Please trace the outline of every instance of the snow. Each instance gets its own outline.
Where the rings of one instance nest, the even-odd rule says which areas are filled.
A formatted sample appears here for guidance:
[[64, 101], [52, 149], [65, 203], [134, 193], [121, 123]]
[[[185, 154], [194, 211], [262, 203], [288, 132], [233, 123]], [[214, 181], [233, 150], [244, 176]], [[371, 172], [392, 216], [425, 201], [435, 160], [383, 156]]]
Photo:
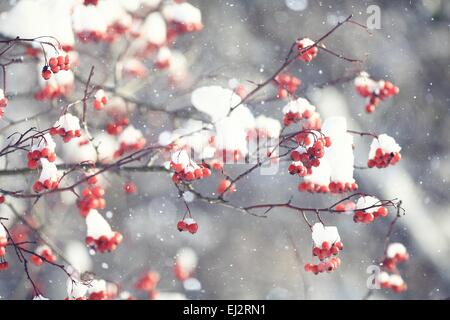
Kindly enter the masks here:
[[169, 21], [173, 21], [184, 24], [201, 24], [202, 19], [200, 10], [192, 5], [186, 2], [178, 4], [173, 4], [165, 6], [162, 11], [165, 18]]
[[193, 91], [191, 95], [191, 102], [194, 107], [198, 110], [207, 114], [211, 117], [213, 121], [216, 121], [223, 118], [228, 114], [229, 110], [240, 102], [241, 98], [229, 89], [213, 85], [215, 86], [207, 86], [198, 88]]
[[43, 135], [42, 139], [40, 139], [37, 141], [35, 141], [36, 143], [32, 145], [31, 150], [32, 151], [38, 150], [41, 151], [45, 148], [47, 148], [50, 152], [54, 152], [56, 147], [56, 143], [54, 141], [52, 137], [49, 133], [47, 133]]
[[369, 160], [375, 158], [377, 148], [381, 148], [385, 153], [397, 153], [401, 151], [401, 147], [396, 143], [395, 139], [390, 136], [386, 134], [382, 134], [378, 136], [378, 139], [374, 138], [370, 146], [369, 156]]
[[331, 146], [325, 149], [325, 155], [329, 162], [331, 167], [331, 180], [335, 182], [352, 183], [355, 181], [353, 177], [354, 167], [353, 138], [347, 131], [346, 119], [343, 117], [330, 117], [325, 120], [322, 126], [322, 133], [326, 136], [330, 137], [331, 141]]
[[391, 274], [390, 277], [389, 282], [391, 286], [396, 286], [400, 287], [404, 284], [404, 280], [403, 279], [400, 275], [396, 274]]
[[45, 158], [41, 158], [40, 160], [42, 168], [42, 170], [39, 179], [40, 182], [43, 183], [47, 180], [53, 181], [57, 181], [59, 176], [58, 175], [58, 170], [55, 164], [51, 162], [50, 162]]
[[90, 285], [88, 289], [88, 293], [105, 292], [106, 292], [107, 286], [106, 281], [102, 279], [95, 279], [90, 282]]
[[326, 186], [328, 186], [330, 182], [331, 174], [331, 167], [329, 162], [327, 158], [325, 157], [324, 157], [320, 159], [320, 163], [319, 167], [312, 167], [312, 172], [311, 174], [304, 177], [304, 180], [307, 182], [313, 183], [317, 185]]
[[67, 114], [62, 115], [59, 119], [54, 125], [55, 128], [62, 128], [66, 131], [73, 131], [80, 130], [80, 122], [79, 118], [69, 113], [65, 113]]
[[119, 2], [125, 10], [133, 12], [138, 10], [145, 6], [146, 7], [151, 8], [155, 8], [160, 4], [161, 0], [119, 0]]
[[282, 110], [283, 114], [292, 113], [298, 113], [302, 114], [304, 112], [308, 110], [312, 112], [316, 109], [307, 99], [303, 98], [299, 98], [296, 100], [291, 101], [285, 106], [284, 106]]
[[279, 137], [281, 130], [281, 126], [280, 122], [276, 119], [264, 116], [265, 115], [259, 115], [255, 120], [255, 128], [259, 130], [263, 131], [267, 133], [269, 137]]
[[190, 164], [191, 160], [189, 155], [186, 150], [175, 151], [171, 156], [171, 161], [175, 164], [180, 164], [184, 167], [188, 166]]
[[329, 226], [325, 227], [322, 223], [315, 223], [312, 228], [312, 237], [315, 247], [322, 247], [323, 242], [328, 242], [331, 244], [340, 241], [340, 237], [336, 226]]
[[50, 300], [50, 299], [43, 296], [44, 295], [39, 295], [37, 296], [36, 296], [32, 299], [35, 300], [42, 300], [40, 301], [45, 300]]
[[106, 98], [106, 94], [104, 90], [102, 89], [98, 89], [100, 90], [97, 90], [94, 96], [95, 100], [99, 100], [101, 101], [105, 96]]
[[67, 289], [67, 294], [69, 299], [76, 299], [81, 298], [85, 296], [88, 290], [88, 286], [80, 281], [75, 279], [74, 278], [74, 282], [69, 278], [68, 278], [66, 283]]
[[100, 238], [101, 236], [105, 236], [109, 238], [113, 237], [114, 233], [111, 228], [109, 224], [100, 213], [96, 210], [91, 210], [86, 217], [87, 232], [87, 236], [96, 239]]
[[123, 143], [127, 145], [132, 145], [136, 143], [141, 139], [143, 138], [143, 135], [141, 131], [137, 129], [132, 125], [128, 125], [123, 131], [120, 135], [118, 139], [119, 143]]
[[386, 253], [387, 257], [390, 258], [394, 258], [398, 255], [405, 255], [407, 252], [407, 250], [405, 246], [401, 243], [390, 243], [388, 247]]
[[0, 226], [0, 238], [7, 238], [7, 233], [5, 229], [1, 224]]
[[97, 6], [85, 6], [81, 3], [74, 7], [72, 17], [73, 24], [73, 28], [75, 32], [92, 32], [105, 33], [107, 29], [107, 22], [105, 17]]
[[[182, 270], [188, 274], [192, 273], [195, 269], [196, 268], [198, 263], [198, 259], [197, 255], [194, 250], [188, 247], [184, 247], [179, 250], [176, 255], [176, 263]], [[186, 221], [187, 219], [184, 221], [187, 223]]]
[[[357, 201], [356, 206], [356, 210], [362, 210], [368, 213], [372, 213], [378, 210], [381, 203], [379, 199], [375, 197], [371, 196], [361, 196]], [[365, 208], [373, 207], [374, 208], [366, 209]], [[377, 206], [375, 207], [372, 206]]]
[[166, 23], [162, 16], [159, 12], [155, 12], [148, 15], [142, 27], [142, 34], [145, 39], [150, 43], [158, 46], [162, 46], [166, 42], [167, 28]]
[[76, 270], [82, 273], [91, 269], [92, 267], [92, 261], [90, 255], [89, 255], [86, 247], [83, 243], [76, 241], [70, 241], [65, 248], [65, 258], [69, 261], [71, 266]]
[[248, 152], [247, 138], [247, 134], [245, 130], [241, 128], [238, 122], [230, 117], [228, 117], [223, 119], [216, 124], [216, 132], [217, 130], [216, 141], [217, 149], [222, 150], [235, 151], [239, 151], [242, 155], [246, 155]]

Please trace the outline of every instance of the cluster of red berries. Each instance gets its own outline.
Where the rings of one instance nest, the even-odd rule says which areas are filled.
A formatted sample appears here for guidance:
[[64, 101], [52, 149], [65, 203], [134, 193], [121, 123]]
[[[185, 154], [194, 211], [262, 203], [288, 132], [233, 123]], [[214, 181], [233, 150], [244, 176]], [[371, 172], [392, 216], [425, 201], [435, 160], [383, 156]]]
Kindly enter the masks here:
[[48, 100], [52, 100], [59, 97], [67, 95], [72, 89], [72, 87], [68, 86], [58, 85], [56, 86], [48, 84], [49, 85], [45, 85], [42, 89], [37, 92], [36, 92], [34, 96], [36, 100], [41, 101]]
[[280, 74], [275, 77], [274, 81], [277, 85], [278, 86], [277, 93], [277, 98], [279, 99], [283, 99], [285, 98], [289, 96], [287, 95], [294, 95], [301, 83], [300, 79], [294, 76], [284, 73], [285, 74]]
[[180, 163], [174, 163], [173, 160], [170, 164], [171, 168], [176, 172], [172, 176], [172, 180], [176, 183], [183, 181], [191, 181], [209, 177], [211, 174], [211, 170], [204, 164], [199, 165], [195, 164], [189, 165], [185, 167]]
[[296, 123], [300, 120], [305, 119], [309, 119], [313, 114], [314, 113], [310, 110], [306, 110], [302, 113], [296, 112], [289, 112], [285, 113], [283, 118], [283, 122], [285, 126], [288, 126], [292, 124]]
[[42, 76], [44, 80], [48, 80], [51, 78], [52, 74], [56, 74], [60, 71], [62, 70], [67, 71], [70, 69], [70, 60], [69, 55], [66, 54], [65, 56], [59, 55], [60, 56], [50, 58], [48, 62], [48, 65], [45, 65], [42, 70]]
[[112, 122], [108, 123], [106, 126], [106, 130], [108, 134], [113, 135], [119, 135], [123, 130], [123, 128], [129, 125], [129, 119], [126, 117], [119, 117], [121, 118], [117, 118]]
[[316, 183], [302, 181], [298, 186], [298, 190], [302, 192], [321, 193], [327, 193], [331, 190], [329, 190], [329, 186], [325, 185], [315, 184]]
[[114, 251], [121, 242], [122, 242], [123, 238], [122, 234], [118, 232], [114, 232], [113, 236], [109, 238], [105, 235], [100, 236], [97, 240], [92, 237], [88, 236], [85, 239], [85, 244], [92, 248], [97, 252], [103, 253], [107, 252]]
[[330, 182], [328, 187], [331, 193], [342, 193], [346, 192], [353, 191], [357, 190], [359, 186], [358, 185], [356, 182], [337, 182], [334, 181]]
[[58, 128], [54, 127], [50, 129], [50, 134], [53, 135], [58, 135], [62, 137], [64, 142], [68, 142], [74, 138], [82, 137], [81, 136], [81, 130], [77, 129], [78, 130], [69, 130], [67, 131], [63, 128]]
[[34, 183], [32, 188], [34, 192], [38, 193], [44, 190], [53, 190], [58, 188], [59, 184], [59, 180], [54, 180], [48, 179], [43, 182], [39, 181], [39, 180]]
[[49, 148], [42, 148], [44, 149], [40, 150], [29, 151], [27, 155], [28, 161], [27, 165], [29, 169], [34, 169], [38, 168], [40, 159], [43, 158], [47, 159], [50, 162], [54, 162], [56, 159], [56, 153], [49, 150]]
[[302, 146], [291, 152], [290, 156], [293, 162], [288, 169], [290, 174], [297, 174], [300, 176], [304, 176], [312, 173], [312, 167], [318, 167], [320, 164], [320, 158], [324, 157], [325, 151], [325, 147], [331, 147], [331, 141], [329, 137], [319, 137], [313, 142], [311, 146], [306, 148]]
[[177, 226], [177, 228], [180, 232], [187, 231], [192, 234], [195, 234], [198, 230], [198, 225], [192, 217], [188, 217], [190, 218], [183, 218], [183, 220], [178, 221]]
[[[310, 39], [306, 38], [305, 38], [303, 39], [302, 39], [297, 42], [298, 58], [300, 60], [304, 60], [302, 61], [308, 62], [312, 61], [317, 55], [318, 54], [318, 50], [317, 46], [314, 46], [315, 42]], [[305, 49], [309, 47], [311, 47], [309, 49], [305, 50]]]
[[7, 106], [8, 102], [7, 98], [5, 97], [4, 92], [1, 88], [0, 91], [0, 120], [3, 116], [4, 112], [4, 108]]
[[145, 138], [141, 138], [136, 142], [132, 144], [128, 144], [123, 142], [121, 143], [120, 144], [119, 149], [114, 153], [114, 157], [117, 158], [123, 155], [128, 152], [136, 151], [142, 149], [145, 145], [146, 141]]
[[32, 263], [36, 265], [37, 266], [41, 266], [45, 260], [47, 262], [53, 263], [56, 261], [56, 257], [50, 247], [46, 246], [42, 246], [37, 248], [36, 253], [35, 255], [32, 255], [31, 259]]
[[105, 190], [99, 186], [94, 186], [97, 181], [95, 176], [89, 179], [88, 182], [91, 185], [82, 190], [81, 197], [77, 202], [77, 204], [81, 216], [86, 217], [90, 211], [90, 210], [95, 209], [104, 209], [106, 204], [105, 200], [103, 197], [105, 193]]
[[[383, 260], [382, 265], [386, 270], [392, 272], [396, 270], [397, 269], [397, 265], [398, 263], [402, 263], [408, 260], [409, 259], [409, 255], [406, 251], [406, 250], [393, 253], [395, 254], [390, 254], [389, 250], [389, 246], [388, 248], [388, 256]], [[392, 245], [390, 246], [394, 245], [396, 244], [390, 244]]]
[[388, 214], [388, 210], [386, 207], [380, 206], [379, 208], [374, 210], [370, 210], [370, 212], [359, 210], [355, 211], [353, 218], [354, 222], [357, 223], [363, 223], [367, 224], [372, 223], [372, 222], [380, 217], [386, 217]]
[[316, 255], [321, 262], [317, 264], [307, 263], [304, 267], [306, 272], [311, 272], [317, 275], [319, 273], [326, 272], [330, 272], [336, 270], [340, 266], [341, 262], [340, 258], [334, 256], [338, 255], [341, 250], [343, 250], [343, 246], [342, 242], [338, 241], [332, 244], [326, 241], [322, 243], [322, 248], [314, 247], [312, 252], [314, 257]]
[[381, 148], [377, 148], [379, 149], [376, 149], [375, 157], [373, 159], [369, 159], [367, 164], [369, 168], [377, 167], [378, 168], [385, 168], [389, 166], [390, 165], [395, 165], [401, 158], [401, 154], [398, 152], [386, 152]]
[[365, 83], [360, 84], [356, 85], [356, 90], [359, 95], [366, 98], [369, 98], [369, 102], [366, 104], [365, 109], [367, 113], [372, 113], [382, 100], [384, 100], [389, 97], [399, 94], [399, 88], [389, 81], [379, 80], [381, 81], [376, 82], [377, 85], [375, 90]]
[[160, 276], [159, 273], [152, 271], [145, 273], [141, 278], [139, 278], [135, 286], [137, 290], [141, 290], [147, 292], [150, 299], [154, 299], [156, 297], [157, 293], [156, 289], [158, 284], [160, 280]]
[[101, 89], [96, 92], [94, 97], [95, 99], [93, 103], [94, 109], [99, 110], [100, 110], [107, 104], [108, 100], [108, 99], [104, 91], [104, 90]]

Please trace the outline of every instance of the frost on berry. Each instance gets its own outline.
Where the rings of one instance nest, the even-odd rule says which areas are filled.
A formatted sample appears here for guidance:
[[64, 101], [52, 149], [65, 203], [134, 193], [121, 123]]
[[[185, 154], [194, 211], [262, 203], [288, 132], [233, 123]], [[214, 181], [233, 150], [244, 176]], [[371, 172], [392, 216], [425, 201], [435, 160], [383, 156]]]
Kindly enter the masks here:
[[354, 222], [368, 224], [381, 217], [386, 217], [388, 214], [388, 209], [382, 205], [382, 202], [378, 198], [371, 196], [361, 196], [357, 201], [355, 210], [353, 218]]
[[122, 235], [119, 233], [112, 230], [110, 225], [98, 211], [94, 209], [89, 211], [86, 217], [87, 233], [86, 240], [86, 244], [91, 247], [96, 251], [102, 253], [112, 251], [114, 251], [121, 242], [122, 240]]
[[318, 264], [308, 263], [305, 266], [305, 271], [314, 273], [315, 274], [334, 271], [340, 266], [341, 260], [337, 256], [340, 251], [344, 249], [337, 228], [333, 226], [325, 226], [321, 223], [317, 223], [312, 226], [312, 231], [313, 247], [312, 254], [318, 258], [320, 262]]
[[50, 135], [58, 135], [62, 137], [64, 142], [68, 142], [72, 139], [76, 137], [80, 137], [81, 135], [80, 121], [79, 118], [69, 113], [66, 113], [60, 117], [58, 121], [55, 123], [50, 131]]
[[133, 125], [128, 125], [119, 136], [118, 140], [119, 144], [119, 148], [114, 155], [116, 158], [121, 156], [127, 153], [140, 150], [145, 146], [146, 140], [140, 130], [136, 129]]
[[381, 80], [376, 81], [371, 78], [367, 72], [361, 72], [358, 77], [356, 77], [354, 82], [356, 90], [359, 95], [368, 99], [368, 103], [366, 104], [365, 109], [367, 113], [372, 113], [382, 100], [395, 95], [399, 93], [399, 88], [394, 85], [389, 81]]
[[191, 277], [196, 268], [198, 263], [198, 259], [197, 255], [193, 249], [187, 247], [179, 250], [175, 257], [174, 266], [174, 270], [175, 276], [179, 281], [184, 281]]
[[56, 166], [54, 163], [50, 162], [45, 158], [40, 158], [41, 168], [41, 173], [39, 179], [35, 182], [33, 186], [33, 190], [37, 193], [46, 190], [52, 190], [57, 188], [59, 184], [60, 175]]
[[374, 167], [379, 168], [385, 168], [390, 165], [395, 165], [401, 158], [400, 152], [401, 148], [396, 142], [395, 139], [386, 134], [382, 134], [375, 138], [374, 138], [371, 144], [369, 154], [368, 167], [370, 168]]
[[322, 127], [322, 133], [331, 140], [331, 145], [325, 149], [325, 155], [331, 167], [331, 172], [329, 188], [330, 192], [337, 193], [352, 191], [356, 190], [358, 186], [353, 178], [354, 168], [353, 137], [347, 132], [347, 125], [345, 117], [330, 117], [325, 120]]

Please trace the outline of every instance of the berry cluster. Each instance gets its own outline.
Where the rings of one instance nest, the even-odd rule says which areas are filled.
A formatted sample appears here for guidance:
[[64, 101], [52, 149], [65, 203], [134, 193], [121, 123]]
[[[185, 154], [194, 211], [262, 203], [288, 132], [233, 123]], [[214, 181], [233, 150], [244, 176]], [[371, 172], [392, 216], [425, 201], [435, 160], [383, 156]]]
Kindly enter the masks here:
[[[298, 41], [297, 40], [298, 59], [303, 61], [308, 62], [312, 61], [317, 55], [318, 54], [318, 50], [317, 46], [314, 46], [315, 42], [312, 40], [308, 38], [304, 38]], [[311, 47], [309, 49], [305, 50], [305, 49], [309, 47]]]
[[96, 180], [95, 176], [88, 180], [89, 186], [84, 189], [81, 194], [81, 198], [77, 201], [77, 205], [81, 216], [86, 217], [92, 209], [104, 209], [106, 203], [104, 198], [105, 190], [99, 186], [95, 186]]
[[100, 110], [107, 104], [108, 100], [104, 90], [102, 88], [95, 93], [94, 98], [95, 99], [93, 103], [94, 109], [99, 110]]
[[[318, 167], [320, 164], [320, 158], [324, 157], [325, 151], [325, 147], [331, 147], [331, 140], [327, 137], [318, 137], [313, 143], [306, 147], [301, 145], [290, 153], [290, 156], [293, 162], [288, 169], [290, 174], [297, 174], [302, 177], [312, 173], [312, 167]], [[303, 140], [306, 141], [311, 141], [309, 140]]]
[[336, 227], [324, 227], [322, 223], [316, 223], [312, 228], [312, 234], [314, 245], [312, 252], [313, 256], [317, 257], [320, 261], [318, 264], [308, 263], [304, 266], [306, 272], [311, 272], [315, 274], [334, 271], [340, 266], [341, 262], [340, 258], [336, 257], [343, 248], [343, 245], [341, 241]]
[[400, 263], [407, 261], [409, 259], [409, 255], [404, 245], [400, 243], [391, 243], [387, 248], [386, 252], [386, 256], [382, 263], [383, 268], [390, 272], [393, 272], [397, 270], [397, 264]]
[[380, 200], [374, 197], [370, 196], [364, 196], [359, 198], [356, 204], [355, 212], [353, 216], [354, 223], [363, 223], [367, 224], [372, 222], [380, 217], [386, 217], [388, 214], [388, 209], [381, 204]]
[[33, 191], [38, 193], [44, 190], [53, 190], [58, 188], [59, 182], [60, 177], [58, 173], [58, 170], [55, 164], [50, 162], [45, 158], [40, 159], [42, 170], [38, 181], [33, 184]]
[[53, 263], [56, 261], [56, 257], [53, 252], [51, 248], [46, 245], [43, 245], [38, 247], [35, 251], [35, 256], [34, 254], [31, 258], [32, 263], [36, 265], [37, 266], [41, 266], [45, 260], [47, 262]]
[[289, 96], [287, 95], [294, 95], [301, 83], [301, 80], [294, 76], [284, 73], [276, 76], [274, 80], [278, 87], [277, 92], [277, 98], [279, 99], [283, 99], [287, 97]]
[[176, 183], [183, 181], [191, 181], [195, 180], [209, 177], [211, 174], [211, 170], [204, 164], [199, 165], [193, 161], [191, 159], [185, 149], [172, 153], [171, 159], [170, 166], [174, 172], [172, 176], [172, 180]]
[[50, 162], [54, 162], [56, 159], [55, 147], [56, 145], [53, 140], [50, 134], [45, 134], [37, 145], [32, 146], [31, 150], [27, 153], [28, 162], [27, 164], [29, 169], [34, 169], [38, 168], [40, 158], [44, 158]]
[[106, 130], [108, 134], [113, 135], [119, 135], [123, 130], [123, 128], [129, 125], [129, 119], [126, 117], [116, 117], [114, 121], [107, 124], [106, 126]]
[[98, 238], [96, 238], [89, 236], [86, 237], [85, 240], [86, 245], [93, 248], [96, 251], [102, 253], [114, 251], [121, 242], [123, 238], [122, 234], [118, 232], [115, 232], [113, 236], [109, 237], [105, 235], [103, 235]]
[[282, 110], [284, 115], [283, 120], [284, 125], [288, 126], [302, 120], [314, 121], [313, 122], [305, 126], [312, 129], [317, 126], [314, 123], [315, 119], [318, 118], [320, 119], [317, 112], [315, 112], [315, 106], [311, 105], [309, 101], [303, 98], [299, 98], [289, 102]]
[[355, 182], [339, 182], [331, 181], [329, 185], [329, 189], [331, 193], [341, 193], [345, 192], [354, 191], [358, 189], [358, 184]]
[[4, 112], [4, 108], [7, 106], [8, 102], [7, 98], [5, 96], [3, 89], [0, 89], [0, 120], [3, 116]]
[[69, 114], [63, 114], [50, 130], [50, 135], [58, 135], [62, 137], [64, 142], [68, 142], [74, 138], [81, 136], [81, 130], [78, 117]]
[[390, 165], [395, 165], [401, 158], [400, 152], [401, 148], [395, 141], [395, 139], [391, 137], [386, 134], [382, 134], [375, 138], [372, 142], [370, 148], [369, 155], [369, 159], [367, 164], [370, 169], [374, 167], [379, 168], [385, 168]]
[[70, 69], [70, 60], [69, 55], [66, 54], [65, 56], [61, 55], [59, 55], [56, 57], [51, 57], [48, 61], [48, 65], [45, 65], [42, 70], [42, 77], [44, 80], [48, 80], [51, 78], [52, 74], [56, 74], [60, 71], [62, 70], [67, 71]]
[[376, 281], [380, 284], [381, 288], [389, 289], [395, 292], [395, 293], [399, 293], [403, 292], [407, 290], [407, 284], [406, 284], [401, 276], [397, 274], [390, 274], [384, 271], [383, 271], [378, 274]]
[[98, 6], [96, 5], [98, 5], [98, 1], [100, 0], [84, 0], [84, 4], [85, 6], [90, 5]]
[[365, 72], [361, 72], [359, 76], [355, 80], [355, 87], [358, 94], [363, 97], [369, 98], [369, 102], [365, 107], [366, 112], [372, 113], [382, 100], [395, 95], [399, 94], [399, 88], [389, 81], [380, 80], [376, 81], [370, 78], [369, 74]]
[[177, 226], [177, 228], [180, 232], [187, 231], [192, 234], [195, 234], [198, 230], [198, 225], [192, 217], [187, 217], [189, 218], [183, 218], [183, 220], [178, 221]]

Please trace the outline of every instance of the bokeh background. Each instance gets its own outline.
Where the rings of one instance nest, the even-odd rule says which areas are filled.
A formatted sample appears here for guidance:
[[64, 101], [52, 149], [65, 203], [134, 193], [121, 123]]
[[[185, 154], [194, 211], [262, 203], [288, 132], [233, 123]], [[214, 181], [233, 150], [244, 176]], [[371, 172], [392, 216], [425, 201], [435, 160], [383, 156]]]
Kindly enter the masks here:
[[[381, 10], [381, 29], [372, 31], [372, 35], [353, 25], [346, 25], [326, 40], [327, 47], [346, 56], [364, 59], [363, 68], [375, 78], [387, 78], [400, 87], [400, 94], [382, 103], [375, 113], [369, 115], [364, 112], [364, 100], [356, 95], [352, 82], [320, 89], [314, 86], [354, 71], [353, 65], [324, 53], [308, 65], [297, 63], [289, 70], [303, 81], [301, 90], [318, 108], [323, 118], [336, 115], [345, 116], [351, 129], [392, 135], [402, 147], [402, 160], [396, 166], [381, 170], [359, 170], [355, 176], [361, 190], [385, 199], [397, 198], [402, 200], [406, 213], [397, 224], [391, 240], [404, 243], [412, 257], [400, 268], [409, 290], [399, 295], [376, 289], [371, 298], [388, 299], [445, 299], [450, 297], [450, 196], [450, 160], [450, 100], [448, 84], [450, 80], [450, 2], [437, 0], [405, 1], [333, 1], [295, 0], [257, 1], [217, 0], [211, 1], [191, 0], [192, 4], [201, 9], [205, 27], [202, 32], [190, 34], [175, 44], [187, 55], [193, 77], [199, 80], [193, 85], [226, 84], [230, 78], [237, 78], [251, 88], [249, 80], [257, 82], [264, 79], [280, 65], [293, 40], [306, 36], [317, 40], [341, 19], [353, 13], [355, 20], [365, 24], [368, 18], [367, 7], [375, 3]], [[109, 187], [106, 198], [111, 224], [125, 235], [124, 243], [112, 254], [92, 255], [81, 244], [85, 235], [85, 226], [69, 196], [52, 196], [34, 206], [33, 212], [42, 224], [42, 230], [62, 252], [76, 252], [79, 257], [86, 254], [86, 267], [99, 277], [120, 283], [128, 290], [143, 271], [154, 270], [161, 274], [160, 291], [178, 292], [195, 299], [361, 299], [367, 292], [367, 268], [382, 256], [385, 235], [393, 215], [369, 225], [354, 224], [349, 216], [324, 216], [326, 223], [338, 226], [346, 249], [340, 254], [343, 264], [337, 272], [315, 276], [303, 272], [303, 264], [310, 259], [311, 239], [309, 230], [298, 215], [288, 210], [276, 209], [266, 218], [259, 218], [220, 206], [194, 201], [190, 206], [200, 227], [196, 236], [178, 232], [174, 226], [184, 211], [184, 204], [177, 197], [177, 192], [166, 173], [108, 174]], [[229, 198], [236, 205], [284, 202], [292, 196], [295, 203], [307, 206], [326, 206], [339, 200], [339, 196], [302, 194], [297, 191], [298, 178], [291, 177], [283, 166], [276, 176], [262, 176], [257, 171], [238, 184], [238, 191]], [[186, 290], [173, 276], [173, 257], [181, 247], [192, 247], [198, 255], [199, 265], [195, 274], [203, 287], [200, 291]], [[9, 271], [0, 273], [0, 297], [22, 299], [31, 297], [26, 278], [19, 264]], [[167, 101], [167, 108], [179, 108], [189, 104], [189, 91], [177, 93], [176, 98], [170, 98], [172, 92], [156, 82], [140, 89], [135, 96], [156, 103]], [[66, 277], [59, 269], [46, 266], [32, 271], [43, 287], [46, 296], [57, 299], [66, 296]], [[158, 112], [137, 113], [129, 116], [134, 124], [143, 130], [148, 140], [156, 141], [159, 133], [175, 126]], [[82, 51], [90, 55], [77, 71], [85, 76], [92, 62], [96, 63], [96, 80], [111, 71], [111, 61], [103, 54], [107, 47], [81, 44]], [[31, 92], [37, 83], [26, 80], [33, 67], [19, 64], [10, 69], [9, 86], [20, 93]], [[44, 104], [20, 97], [11, 100], [6, 115], [12, 121], [37, 112]], [[20, 176], [0, 176], [0, 185], [9, 189], [22, 188], [33, 181], [33, 175]], [[281, 119], [282, 101], [252, 105], [255, 114], [267, 114]], [[357, 165], [365, 163], [371, 139], [355, 137]], [[123, 181], [129, 177], [138, 185], [139, 195], [126, 197], [122, 190]], [[198, 183], [199, 190], [206, 193], [215, 188], [217, 181]], [[41, 118], [31, 122], [42, 128], [54, 122], [54, 118]], [[232, 176], [246, 169], [243, 164], [228, 168]], [[0, 11], [7, 11], [15, 1], [1, 1]], [[275, 89], [269, 86], [259, 97], [273, 96]], [[30, 203], [16, 201], [16, 206], [25, 212]], [[2, 205], [1, 216], [15, 217]], [[26, 123], [15, 130], [28, 128], [30, 123]], [[2, 132], [3, 143], [9, 132]]]

